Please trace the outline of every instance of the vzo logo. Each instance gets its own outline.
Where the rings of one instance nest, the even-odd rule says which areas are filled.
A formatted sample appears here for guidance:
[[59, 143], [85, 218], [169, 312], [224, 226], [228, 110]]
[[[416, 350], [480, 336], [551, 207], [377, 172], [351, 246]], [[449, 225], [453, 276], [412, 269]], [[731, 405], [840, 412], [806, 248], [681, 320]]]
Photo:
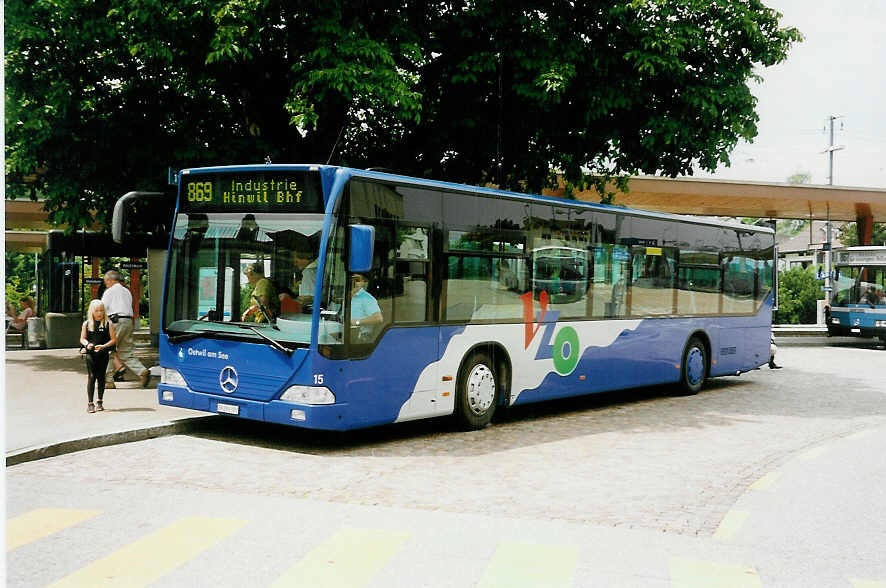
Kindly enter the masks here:
[[535, 357], [536, 360], [553, 358], [554, 368], [558, 374], [565, 376], [573, 372], [577, 365], [580, 354], [580, 346], [578, 334], [575, 329], [569, 326], [564, 326], [558, 330], [551, 345], [551, 341], [559, 316], [559, 311], [550, 311], [548, 322], [543, 323], [549, 300], [547, 292], [543, 290], [539, 295], [539, 303], [540, 311], [535, 321], [533, 315], [534, 307], [531, 291], [522, 295], [524, 327], [525, 325], [524, 350], [528, 348], [543, 324], [545, 328], [540, 345]]

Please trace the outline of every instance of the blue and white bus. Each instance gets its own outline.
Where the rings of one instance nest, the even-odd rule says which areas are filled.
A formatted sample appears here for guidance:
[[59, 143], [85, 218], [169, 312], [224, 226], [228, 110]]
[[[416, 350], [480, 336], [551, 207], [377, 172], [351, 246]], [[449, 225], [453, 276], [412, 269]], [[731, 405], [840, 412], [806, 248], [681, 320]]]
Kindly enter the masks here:
[[829, 336], [853, 336], [869, 338], [878, 337], [886, 344], [886, 272], [886, 246], [867, 246], [865, 247], [851, 247], [834, 251], [835, 283], [835, 294], [827, 311], [826, 321]]
[[342, 430], [448, 415], [470, 430], [487, 426], [497, 411], [512, 405], [634, 387], [669, 384], [688, 394], [699, 392], [707, 378], [748, 372], [768, 361], [772, 304], [774, 234], [770, 229], [413, 178], [377, 172], [320, 165], [253, 165], [183, 170], [178, 176], [178, 201], [170, 240], [160, 350], [162, 377], [157, 391], [161, 404], [307, 428]]

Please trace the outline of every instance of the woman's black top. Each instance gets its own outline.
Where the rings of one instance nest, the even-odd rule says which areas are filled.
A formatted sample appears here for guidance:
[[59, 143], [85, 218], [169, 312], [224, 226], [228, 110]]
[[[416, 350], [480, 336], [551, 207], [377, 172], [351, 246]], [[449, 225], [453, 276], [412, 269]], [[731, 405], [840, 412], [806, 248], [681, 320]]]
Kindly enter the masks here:
[[[101, 325], [100, 323], [95, 323], [95, 330], [93, 331], [89, 330], [87, 325], [87, 341], [95, 345], [106, 345], [111, 339], [109, 327]], [[111, 351], [110, 347], [98, 351], [92, 350], [88, 350], [89, 353], [102, 354], [107, 354]]]

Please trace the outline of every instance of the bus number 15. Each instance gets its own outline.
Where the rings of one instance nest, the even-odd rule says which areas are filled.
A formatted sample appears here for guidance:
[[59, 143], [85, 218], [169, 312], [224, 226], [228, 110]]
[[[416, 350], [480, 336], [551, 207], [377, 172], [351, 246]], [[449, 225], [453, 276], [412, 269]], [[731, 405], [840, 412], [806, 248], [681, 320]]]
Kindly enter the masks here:
[[212, 201], [212, 182], [195, 182], [188, 184], [187, 195], [188, 201], [192, 202], [196, 201], [201, 202], [207, 202]]

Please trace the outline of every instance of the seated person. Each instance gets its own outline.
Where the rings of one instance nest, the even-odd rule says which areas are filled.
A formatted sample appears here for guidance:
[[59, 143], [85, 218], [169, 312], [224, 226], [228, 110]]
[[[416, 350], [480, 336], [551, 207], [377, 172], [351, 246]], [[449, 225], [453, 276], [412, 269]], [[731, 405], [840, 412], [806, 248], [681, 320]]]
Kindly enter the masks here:
[[285, 314], [294, 314], [302, 312], [303, 307], [312, 303], [316, 280], [317, 264], [316, 253], [305, 246], [296, 249], [294, 253], [294, 264], [301, 274], [301, 278], [294, 290], [298, 293], [295, 298], [286, 293], [280, 293], [279, 298], [281, 312]]
[[[27, 319], [31, 317], [35, 316], [34, 308], [34, 300], [29, 296], [25, 296], [20, 301], [22, 309], [18, 316], [13, 315], [14, 317], [11, 322], [10, 329], [11, 332], [24, 332], [27, 327]], [[9, 312], [9, 308], [7, 308], [7, 312]]]
[[875, 286], [871, 286], [863, 296], [861, 300], [861, 303], [872, 305], [877, 305], [883, 303], [883, 297], [882, 290], [880, 290]]
[[[278, 302], [274, 286], [264, 275], [264, 269], [261, 261], [247, 266], [244, 271], [249, 283], [254, 287], [249, 301], [250, 305], [243, 313], [241, 320], [245, 322], [251, 315], [253, 321], [258, 323], [269, 322], [275, 318], [278, 310]], [[266, 309], [271, 316], [266, 316], [262, 309], [262, 305]]]
[[353, 274], [351, 278], [351, 292], [350, 323], [352, 327], [359, 328], [359, 338], [366, 338], [372, 333], [373, 329], [384, 323], [384, 319], [377, 301], [366, 289], [368, 282], [367, 278], [361, 274]]

